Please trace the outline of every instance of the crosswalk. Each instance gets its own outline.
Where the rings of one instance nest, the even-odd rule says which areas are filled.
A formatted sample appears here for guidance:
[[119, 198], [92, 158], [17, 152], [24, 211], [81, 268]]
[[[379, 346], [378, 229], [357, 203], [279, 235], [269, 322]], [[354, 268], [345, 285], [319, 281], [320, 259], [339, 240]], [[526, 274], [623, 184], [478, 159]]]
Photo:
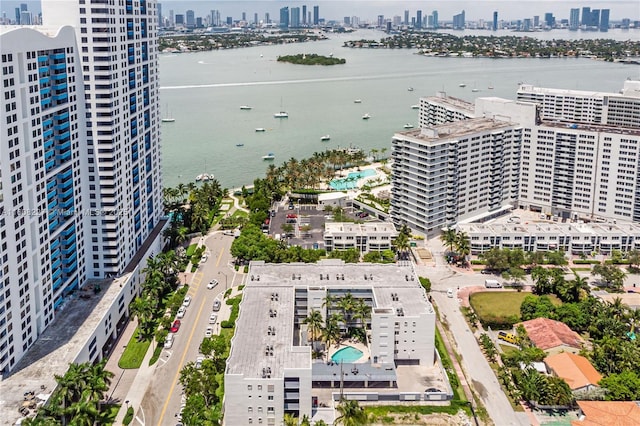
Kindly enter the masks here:
[[204, 277], [204, 273], [202, 271], [198, 270], [194, 275], [188, 290], [187, 295], [194, 297], [198, 289], [202, 282]]

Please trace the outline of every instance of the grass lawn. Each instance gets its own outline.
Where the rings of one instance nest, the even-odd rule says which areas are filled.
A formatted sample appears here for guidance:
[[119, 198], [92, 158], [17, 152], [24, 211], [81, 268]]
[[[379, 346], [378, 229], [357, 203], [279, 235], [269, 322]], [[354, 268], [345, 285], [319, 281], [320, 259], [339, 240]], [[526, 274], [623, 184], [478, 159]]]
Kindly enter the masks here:
[[140, 367], [147, 350], [151, 342], [150, 340], [138, 342], [137, 338], [139, 331], [137, 327], [120, 359], [118, 364], [120, 368], [127, 369], [136, 369]]
[[[494, 318], [508, 318], [512, 317], [520, 321], [520, 307], [523, 300], [533, 293], [527, 292], [487, 291], [485, 292], [479, 292], [471, 294], [470, 299], [470, 303], [480, 320], [483, 321]], [[561, 305], [560, 300], [554, 295], [548, 295], [554, 305]]]
[[248, 217], [248, 213], [242, 210], [235, 210], [232, 215], [231, 217], [236, 218], [241, 217], [246, 218]]
[[190, 244], [186, 250], [186, 257], [189, 258], [193, 255], [194, 252], [197, 247], [197, 244]]
[[499, 344], [501, 351], [506, 354], [513, 352], [518, 352], [521, 350], [517, 348], [512, 346], [507, 345]]

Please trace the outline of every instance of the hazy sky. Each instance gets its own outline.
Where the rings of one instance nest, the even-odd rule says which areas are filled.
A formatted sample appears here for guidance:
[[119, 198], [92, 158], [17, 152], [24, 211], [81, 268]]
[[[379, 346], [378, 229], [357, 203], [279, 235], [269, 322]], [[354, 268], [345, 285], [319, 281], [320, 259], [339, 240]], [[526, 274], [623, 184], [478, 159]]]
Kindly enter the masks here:
[[[552, 12], [557, 19], [568, 19], [570, 9], [587, 6], [593, 9], [610, 8], [610, 20], [629, 18], [633, 20], [640, 20], [640, 0], [614, 0], [604, 1], [594, 0], [572, 1], [544, 0], [448, 0], [426, 1], [372, 0], [320, 0], [298, 1], [264, 0], [260, 1], [250, 0], [217, 1], [205, 0], [162, 0], [163, 13], [168, 15], [168, 11], [173, 9], [175, 13], [183, 13], [189, 9], [195, 10], [197, 16], [203, 16], [213, 9], [219, 10], [222, 17], [231, 16], [238, 20], [245, 11], [249, 20], [253, 20], [253, 14], [258, 13], [259, 19], [263, 19], [265, 12], [270, 13], [272, 19], [279, 20], [279, 9], [284, 6], [299, 7], [306, 4], [308, 10], [312, 11], [314, 5], [320, 6], [320, 17], [326, 20], [341, 20], [346, 16], [357, 16], [364, 20], [375, 20], [378, 14], [390, 18], [396, 15], [404, 17], [404, 10], [410, 10], [410, 16], [415, 16], [416, 10], [422, 10], [424, 15], [429, 14], [434, 10], [438, 11], [440, 20], [450, 21], [454, 15], [465, 9], [467, 20], [491, 19], [493, 11], [498, 11], [500, 19], [510, 20], [531, 17], [535, 15], [542, 16], [547, 12]], [[39, 12], [39, 0], [0, 0], [0, 9], [10, 16], [15, 7], [22, 3], [28, 3], [30, 11]]]

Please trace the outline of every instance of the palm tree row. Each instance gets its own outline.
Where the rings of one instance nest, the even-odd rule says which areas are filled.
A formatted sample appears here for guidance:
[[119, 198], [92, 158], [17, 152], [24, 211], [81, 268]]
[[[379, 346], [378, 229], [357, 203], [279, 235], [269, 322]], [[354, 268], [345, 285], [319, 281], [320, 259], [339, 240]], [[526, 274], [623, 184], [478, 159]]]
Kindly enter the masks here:
[[88, 426], [111, 423], [108, 419], [109, 410], [105, 410], [102, 404], [105, 398], [114, 374], [105, 369], [106, 359], [96, 364], [87, 363], [79, 364], [70, 364], [68, 371], [62, 376], [55, 375], [57, 387], [48, 404], [39, 411], [36, 417], [23, 421], [23, 425], [84, 425]]
[[134, 300], [130, 306], [131, 315], [137, 316], [139, 324], [140, 332], [139, 336], [143, 339], [152, 335], [156, 325], [157, 319], [162, 313], [161, 307], [163, 298], [170, 292], [176, 289], [179, 282], [178, 277], [178, 266], [180, 262], [174, 251], [168, 251], [147, 259], [147, 265], [142, 271], [145, 275], [145, 281], [141, 284], [142, 290], [141, 295]]

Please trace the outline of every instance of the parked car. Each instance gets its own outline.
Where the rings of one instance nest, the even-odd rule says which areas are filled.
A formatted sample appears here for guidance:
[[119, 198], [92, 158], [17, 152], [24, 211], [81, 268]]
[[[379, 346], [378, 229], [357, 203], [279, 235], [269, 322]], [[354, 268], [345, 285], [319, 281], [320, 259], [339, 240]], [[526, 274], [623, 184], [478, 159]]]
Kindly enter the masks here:
[[498, 331], [498, 339], [514, 344], [518, 343], [517, 342], [516, 336], [511, 333], [506, 332], [502, 331]]
[[221, 301], [219, 299], [215, 299], [213, 305], [213, 310], [214, 312], [218, 312], [220, 310], [221, 306]]
[[184, 298], [182, 306], [187, 307], [190, 305], [191, 301], [191, 296], [188, 295]]
[[174, 341], [173, 336], [174, 338], [174, 335], [170, 333], [166, 336], [164, 344], [164, 349], [170, 349], [172, 346]]
[[212, 336], [213, 334], [213, 327], [207, 327], [205, 331], [205, 337], [208, 338]]
[[200, 263], [204, 263], [208, 260], [208, 256], [205, 254], [203, 255], [202, 256], [200, 262]]
[[210, 316], [209, 320], [209, 324], [215, 324], [217, 320], [217, 314], [213, 313]]
[[176, 317], [180, 319], [183, 318], [186, 313], [186, 308], [185, 306], [181, 306], [178, 310]]
[[272, 216], [270, 217], [275, 217], [276, 215], [276, 210], [271, 210], [270, 215]]
[[287, 214], [286, 217], [287, 219], [296, 218], [297, 218], [297, 214], [293, 214], [294, 213], [290, 214]]
[[203, 360], [204, 362], [204, 357], [202, 356], [198, 356], [196, 359], [195, 366], [197, 369], [201, 368], [202, 364]]
[[207, 285], [207, 289], [212, 289], [218, 285], [218, 281], [216, 279], [212, 279]]
[[454, 293], [452, 288], [448, 288], [450, 289], [447, 289], [447, 295], [449, 298], [453, 298], [454, 297]]
[[170, 330], [171, 333], [177, 333], [179, 330], [181, 325], [181, 321], [177, 319], [177, 320], [174, 321]]

